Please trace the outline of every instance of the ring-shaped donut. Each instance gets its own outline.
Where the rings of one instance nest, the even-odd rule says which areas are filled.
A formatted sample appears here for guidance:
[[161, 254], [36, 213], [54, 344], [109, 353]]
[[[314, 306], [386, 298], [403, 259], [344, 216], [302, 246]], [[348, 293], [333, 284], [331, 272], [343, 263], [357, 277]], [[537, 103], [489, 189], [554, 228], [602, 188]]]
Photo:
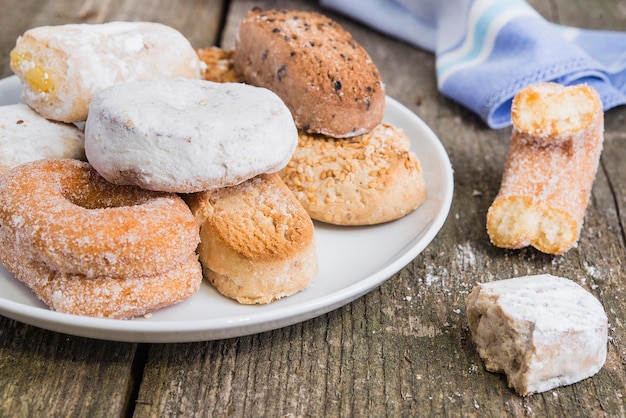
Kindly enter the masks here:
[[0, 256], [9, 270], [41, 300], [52, 309], [56, 311], [77, 315], [118, 319], [128, 319], [146, 314], [180, 302], [190, 297], [198, 291], [203, 278], [201, 267], [195, 254], [190, 254], [182, 262], [175, 265], [168, 271], [152, 276], [139, 276], [117, 277], [98, 276], [89, 278], [79, 274], [62, 274], [33, 259], [24, 254], [17, 254], [11, 242], [5, 242], [0, 236]]
[[113, 185], [104, 179], [87, 163], [70, 159], [38, 160], [15, 168], [0, 179], [0, 234], [12, 234], [16, 242], [16, 246], [26, 253], [35, 254], [39, 260], [53, 270], [61, 273], [80, 274], [90, 277], [103, 276], [150, 276], [167, 271], [194, 251], [199, 241], [199, 228], [190, 210], [179, 196], [169, 193], [161, 193], [144, 190], [137, 187]]

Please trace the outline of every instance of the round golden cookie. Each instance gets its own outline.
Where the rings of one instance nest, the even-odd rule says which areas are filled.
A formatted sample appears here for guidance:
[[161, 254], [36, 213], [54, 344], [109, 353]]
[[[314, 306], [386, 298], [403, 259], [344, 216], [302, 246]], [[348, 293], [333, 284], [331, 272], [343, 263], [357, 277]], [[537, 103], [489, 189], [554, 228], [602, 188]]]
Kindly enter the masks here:
[[301, 203], [312, 219], [338, 225], [369, 225], [382, 223], [400, 218], [411, 212], [424, 202], [426, 195], [426, 188], [419, 159], [410, 149], [410, 139], [399, 129], [389, 124], [379, 124], [371, 133], [347, 139], [340, 139], [300, 132], [298, 146], [290, 162], [279, 174]]
[[234, 186], [187, 195], [186, 200], [200, 226], [200, 244], [197, 250], [205, 277], [220, 293], [243, 304], [266, 304], [294, 294], [308, 287], [317, 276], [319, 270], [314, 225], [304, 209], [277, 174], [273, 173], [260, 175]]

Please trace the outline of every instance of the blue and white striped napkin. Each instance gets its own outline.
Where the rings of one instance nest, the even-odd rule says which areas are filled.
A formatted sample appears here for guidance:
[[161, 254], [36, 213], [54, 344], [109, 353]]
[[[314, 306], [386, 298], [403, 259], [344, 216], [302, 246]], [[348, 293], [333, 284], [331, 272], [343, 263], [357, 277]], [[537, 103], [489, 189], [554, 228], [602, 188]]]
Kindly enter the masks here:
[[323, 6], [347, 15], [385, 33], [434, 53], [436, 57], [436, 74], [439, 90], [445, 95], [475, 112], [492, 128], [497, 129], [510, 125], [510, 110], [512, 98], [523, 87], [541, 81], [555, 81], [566, 85], [586, 83], [596, 88], [601, 95], [605, 110], [626, 103], [626, 32], [579, 29], [557, 25], [547, 21], [523, 0], [320, 0]]

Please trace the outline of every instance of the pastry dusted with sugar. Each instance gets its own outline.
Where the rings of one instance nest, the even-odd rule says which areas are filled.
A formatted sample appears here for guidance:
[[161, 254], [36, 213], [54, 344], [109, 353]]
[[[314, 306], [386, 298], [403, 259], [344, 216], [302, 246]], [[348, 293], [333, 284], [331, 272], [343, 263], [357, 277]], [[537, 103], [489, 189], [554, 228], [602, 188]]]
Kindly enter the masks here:
[[99, 24], [71, 24], [55, 26], [44, 26], [31, 29], [18, 38], [10, 57], [11, 68], [24, 84], [22, 99], [46, 118], [66, 122], [77, 122], [86, 120], [89, 104], [93, 96], [103, 89], [118, 82], [180, 77], [191, 78], [201, 78], [201, 61], [187, 39], [178, 31], [162, 24], [149, 22], [110, 22]]
[[85, 160], [84, 141], [84, 133], [74, 125], [51, 121], [44, 118], [25, 104], [19, 103], [0, 107], [0, 175], [17, 166], [25, 163], [41, 159], [54, 158], [69, 158]]
[[569, 279], [545, 274], [497, 281], [476, 285], [466, 300], [468, 320], [473, 340], [487, 370], [506, 373], [509, 386], [522, 396], [546, 391], [557, 387], [574, 383], [595, 375], [605, 363], [607, 352], [608, 326], [606, 313], [600, 302], [590, 293]]
[[266, 304], [296, 293], [308, 287], [318, 275], [318, 259], [313, 223], [298, 201], [276, 174], [263, 174], [235, 186], [187, 195], [186, 200], [200, 227], [200, 244], [197, 249], [203, 268], [204, 275], [220, 293], [243, 304]]
[[158, 309], [181, 302], [196, 293], [202, 281], [202, 270], [195, 251], [199, 241], [198, 226], [188, 207], [178, 195], [152, 192], [134, 187], [116, 186], [99, 176], [88, 163], [72, 159], [45, 159], [22, 164], [0, 177], [0, 262], [50, 308], [56, 311], [78, 315], [123, 319], [144, 315]]
[[318, 133], [334, 137], [349, 137], [369, 132], [382, 121], [385, 105], [385, 90], [379, 71], [363, 47], [335, 21], [319, 13], [291, 10], [266, 10], [253, 9], [240, 22], [234, 56], [235, 69], [242, 75], [247, 83], [267, 88], [274, 91], [283, 99], [293, 115], [298, 128], [309, 133]]
[[562, 254], [577, 244], [602, 148], [604, 127], [602, 103], [598, 94], [591, 86], [583, 85], [565, 87], [555, 83], [541, 83], [527, 87], [519, 92], [514, 99], [512, 107], [513, 130], [500, 190], [487, 213], [487, 231], [493, 244], [500, 247], [513, 249], [532, 246], [545, 253], [557, 255]]
[[269, 90], [241, 83], [220, 83], [203, 80], [176, 78], [117, 84], [102, 91], [93, 99], [85, 126], [85, 152], [88, 160], [103, 177], [115, 184], [134, 185], [150, 190], [180, 193], [192, 193], [235, 185], [260, 174], [277, 172], [288, 163], [297, 145], [297, 131], [289, 110], [278, 96]]

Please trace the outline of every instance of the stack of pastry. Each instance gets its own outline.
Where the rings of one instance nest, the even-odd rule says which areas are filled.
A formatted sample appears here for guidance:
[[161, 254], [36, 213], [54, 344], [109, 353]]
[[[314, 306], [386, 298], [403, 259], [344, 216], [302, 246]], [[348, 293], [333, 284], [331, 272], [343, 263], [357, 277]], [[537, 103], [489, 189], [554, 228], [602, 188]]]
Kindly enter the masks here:
[[183, 194], [200, 228], [200, 244], [197, 250], [205, 276], [219, 292], [242, 303], [251, 304], [268, 303], [293, 294], [309, 286], [318, 273], [317, 254], [313, 223], [300, 204], [275, 174], [289, 162], [297, 143], [297, 131], [290, 113], [278, 96], [268, 90], [240, 83], [218, 83], [201, 80], [176, 79], [118, 85], [103, 91], [93, 101], [85, 128], [87, 158], [104, 177], [114, 183], [140, 186], [145, 189]]
[[130, 81], [180, 77], [199, 78], [202, 63], [189, 43], [178, 31], [160, 24], [143, 22], [113, 22], [99, 25], [75, 24], [34, 28], [19, 37], [11, 54], [11, 67], [23, 84], [22, 97], [25, 103], [0, 107], [0, 144], [2, 148], [0, 165], [5, 173], [0, 179], [0, 261], [52, 309], [70, 314], [115, 318], [132, 318], [177, 303], [190, 297], [198, 290], [202, 279], [201, 269], [195, 251], [198, 241], [198, 226], [184, 201], [177, 195], [114, 185], [101, 177], [85, 159], [85, 134], [72, 123], [86, 121], [92, 98], [112, 85]]
[[[92, 272], [84, 262], [78, 270], [60, 259], [84, 258], [77, 243], [68, 254], [24, 244], [23, 237], [41, 229], [36, 217], [21, 221], [16, 208], [4, 210], [0, 234], [5, 245], [1, 261], [52, 308], [69, 313], [123, 318], [144, 314], [192, 295], [203, 275], [223, 294], [242, 303], [268, 303], [307, 288], [319, 273], [313, 219], [340, 225], [367, 225], [389, 221], [406, 215], [425, 200], [425, 187], [420, 162], [410, 149], [410, 141], [398, 128], [382, 122], [386, 102], [384, 87], [379, 72], [363, 48], [333, 20], [315, 13], [284, 10], [253, 10], [242, 20], [234, 52], [211, 48], [194, 49], [180, 33], [163, 25], [143, 22], [118, 22], [34, 28], [19, 38], [11, 55], [11, 67], [23, 83], [24, 113], [11, 117], [11, 132], [36, 125], [31, 119], [67, 128], [56, 139], [65, 144], [68, 130], [74, 135], [72, 153], [39, 154], [28, 159], [49, 158], [54, 167], [54, 182], [42, 174], [51, 167], [21, 159], [5, 164], [10, 172], [0, 180], [0, 190], [7, 199], [24, 188], [24, 179], [42, 183], [42, 192], [51, 195], [72, 213], [81, 213], [91, 226], [73, 238], [75, 242], [106, 242], [85, 259], [101, 259]], [[147, 239], [152, 226], [161, 232], [150, 202], [164, 200], [185, 219], [195, 219], [196, 234], [181, 226], [169, 241], [182, 249], [198, 245], [192, 260], [186, 254], [159, 268], [122, 273], [113, 267], [130, 264], [163, 265], [154, 259], [122, 261], [135, 240], [164, 246]], [[123, 297], [111, 305], [102, 302], [120, 280], [129, 281], [149, 277], [151, 295]], [[71, 183], [71, 193], [59, 193], [63, 177], [71, 178], [72, 169], [87, 181]], [[106, 212], [134, 225], [108, 229], [97, 223], [113, 224], [110, 218], [97, 218]], [[167, 278], [187, 290], [169, 298], [162, 279]], [[32, 213], [55, 211], [33, 199], [28, 199]], [[63, 225], [68, 218], [56, 211], [54, 225]], [[89, 291], [77, 285], [81, 277], [89, 278]], [[130, 215], [136, 208], [146, 215], [142, 221]], [[175, 269], [186, 259], [184, 279]], [[84, 133], [67, 123], [85, 122]], [[187, 212], [179, 212], [182, 194]], [[50, 252], [51, 258], [33, 256]], [[137, 234], [122, 234], [126, 227]], [[115, 294], [130, 295], [128, 288]], [[126, 237], [111, 241], [109, 235]], [[37, 137], [35, 128], [26, 136]]]
[[476, 285], [466, 299], [466, 305], [470, 332], [479, 354], [489, 371], [506, 373], [510, 387], [523, 396], [574, 383], [594, 375], [600, 370], [606, 361], [608, 333], [607, 315], [600, 301], [571, 279], [545, 274], [493, 281]]
[[[162, 25], [139, 22], [115, 22], [98, 25], [68, 25], [32, 29], [19, 38], [11, 56], [11, 66], [24, 85], [22, 96], [27, 105], [19, 105], [3, 127], [2, 138], [27, 138], [11, 146], [18, 150], [51, 126], [64, 128], [54, 139], [64, 152], [35, 153], [27, 159], [6, 159], [7, 174], [0, 178], [0, 197], [4, 204], [0, 213], [1, 262], [52, 309], [72, 314], [124, 318], [142, 315], [188, 298], [198, 290], [202, 276], [201, 261], [218, 290], [243, 303], [267, 303], [306, 288], [318, 273], [313, 221], [275, 173], [288, 163], [297, 144], [297, 130], [290, 113], [280, 98], [269, 90], [239, 83], [215, 83], [200, 79], [207, 71], [195, 50], [179, 33]], [[249, 237], [258, 237], [253, 252], [246, 252], [236, 245], [250, 242]], [[237, 237], [226, 234], [243, 221], [248, 227]], [[224, 263], [216, 269], [218, 280], [211, 274], [214, 256]], [[85, 132], [64, 123], [85, 121]], [[267, 276], [258, 280], [257, 271], [265, 271]], [[193, 209], [186, 205], [179, 194], [184, 194]], [[235, 210], [239, 217], [225, 215]], [[31, 195], [36, 188], [42, 196]]]
[[202, 277], [195, 250], [198, 242], [198, 226], [184, 202], [176, 194], [152, 192], [134, 187], [117, 186], [104, 180], [88, 163], [72, 159], [43, 159], [17, 166], [0, 178], [0, 260], [17, 278], [25, 284], [46, 304], [57, 311], [81, 315], [115, 318], [127, 318], [143, 315], [157, 309], [177, 303], [193, 295], [199, 288]]
[[[254, 9], [241, 21], [234, 51], [213, 47], [197, 49], [197, 54], [205, 62], [204, 79], [218, 82], [240, 82], [266, 88], [276, 93], [290, 110], [298, 131], [298, 145], [289, 163], [278, 173], [280, 177], [263, 177], [257, 185], [287, 191], [280, 183], [286, 184], [311, 219], [339, 225], [364, 225], [381, 223], [402, 217], [420, 205], [425, 199], [425, 185], [419, 160], [410, 149], [410, 140], [396, 127], [382, 123], [385, 101], [384, 87], [379, 72], [363, 48], [334, 21], [316, 13], [288, 10], [261, 11]], [[240, 272], [258, 270], [257, 277], [267, 277], [267, 271], [276, 270], [276, 260], [289, 248], [307, 247], [306, 240], [292, 243], [293, 237], [308, 236], [308, 232], [301, 227], [292, 237], [277, 239], [274, 252], [262, 254], [255, 248], [245, 248], [260, 242], [251, 229], [236, 228], [230, 236], [211, 232], [235, 215], [252, 211], [254, 204], [238, 209], [221, 207], [219, 198], [236, 193], [249, 196], [259, 193], [247, 184], [227, 190], [199, 193], [186, 199], [202, 226], [201, 236], [209, 235], [201, 241], [199, 251], [205, 274], [221, 291], [244, 303], [254, 298], [234, 294], [234, 290], [254, 286], [253, 282], [234, 277], [225, 282], [224, 266], [241, 265]], [[294, 269], [299, 263], [312, 272], [313, 264], [305, 261], [291, 264]], [[280, 288], [291, 284], [283, 284], [268, 294], [281, 294]], [[231, 254], [232, 262], [225, 262], [221, 254]], [[226, 252], [213, 250], [226, 246], [232, 249]]]
[[272, 90], [283, 100], [291, 112], [299, 131], [299, 144], [290, 162], [279, 174], [313, 219], [339, 225], [365, 225], [381, 223], [399, 218], [414, 210], [425, 200], [425, 186], [420, 161], [410, 149], [410, 140], [396, 127], [382, 123], [386, 103], [384, 85], [378, 70], [363, 47], [335, 21], [318, 13], [289, 10], [255, 10], [249, 12], [240, 23], [231, 68], [244, 82]]

